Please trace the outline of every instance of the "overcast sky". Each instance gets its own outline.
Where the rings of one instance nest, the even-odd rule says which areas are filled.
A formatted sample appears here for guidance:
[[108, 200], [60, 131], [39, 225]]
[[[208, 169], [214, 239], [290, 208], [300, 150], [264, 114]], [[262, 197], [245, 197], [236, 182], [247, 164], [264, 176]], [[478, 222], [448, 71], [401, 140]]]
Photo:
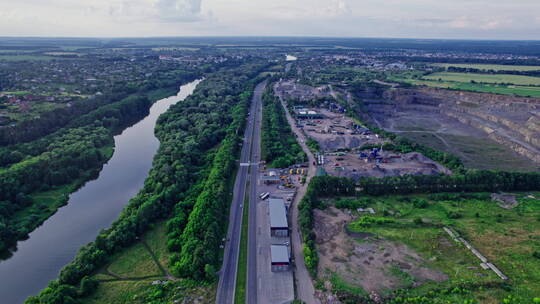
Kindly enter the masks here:
[[186, 36], [238, 36], [242, 35], [257, 36], [316, 36], [371, 37], [436, 38], [506, 39], [529, 39], [540, 40], [540, 0], [1, 0], [0, 5], [0, 36], [58, 36], [99, 37]]

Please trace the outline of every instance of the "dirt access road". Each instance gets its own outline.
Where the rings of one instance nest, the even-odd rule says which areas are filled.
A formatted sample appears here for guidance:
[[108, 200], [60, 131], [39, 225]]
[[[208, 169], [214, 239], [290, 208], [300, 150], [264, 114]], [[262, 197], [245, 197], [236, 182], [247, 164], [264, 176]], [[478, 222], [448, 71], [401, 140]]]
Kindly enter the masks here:
[[301, 130], [297, 128], [294, 120], [291, 116], [281, 95], [277, 94], [280, 100], [287, 117], [288, 122], [296, 136], [300, 145], [308, 157], [309, 166], [305, 184], [297, 189], [297, 194], [291, 205], [291, 224], [292, 232], [291, 236], [292, 244], [292, 249], [295, 260], [295, 283], [297, 295], [298, 298], [309, 304], [321, 302], [315, 297], [315, 290], [310, 276], [305, 265], [304, 260], [302, 241], [298, 223], [298, 204], [305, 194], [308, 185], [313, 176], [315, 176], [316, 167], [313, 165], [315, 161], [314, 156], [306, 145], [306, 139]]

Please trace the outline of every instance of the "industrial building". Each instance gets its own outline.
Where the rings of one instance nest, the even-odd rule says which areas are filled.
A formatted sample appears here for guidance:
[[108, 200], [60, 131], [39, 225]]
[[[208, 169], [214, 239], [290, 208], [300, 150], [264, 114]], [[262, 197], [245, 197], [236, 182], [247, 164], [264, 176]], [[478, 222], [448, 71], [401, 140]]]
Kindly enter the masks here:
[[270, 230], [271, 236], [282, 237], [287, 237], [289, 234], [288, 224], [287, 217], [287, 212], [284, 200], [280, 198], [269, 198], [270, 224]]
[[290, 267], [290, 259], [289, 250], [288, 246], [284, 245], [271, 245], [271, 271], [274, 272], [284, 271], [288, 271]]
[[325, 116], [320, 113], [312, 110], [304, 109], [300, 109], [296, 110], [296, 117], [299, 119], [323, 119], [324, 117]]
[[281, 180], [279, 176], [261, 176], [261, 181], [265, 184], [277, 184], [281, 182]]
[[281, 182], [281, 180], [279, 176], [279, 172], [274, 170], [270, 170], [268, 175], [265, 175], [261, 176], [261, 181], [265, 184], [276, 184]]

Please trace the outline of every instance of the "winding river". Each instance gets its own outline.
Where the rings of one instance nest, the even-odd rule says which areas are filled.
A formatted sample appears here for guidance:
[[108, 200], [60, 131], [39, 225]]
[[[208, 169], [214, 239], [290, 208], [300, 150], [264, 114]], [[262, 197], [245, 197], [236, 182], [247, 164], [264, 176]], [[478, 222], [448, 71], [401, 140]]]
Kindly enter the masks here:
[[37, 293], [48, 285], [49, 281], [56, 278], [61, 268], [72, 260], [80, 247], [94, 240], [100, 230], [110, 226], [130, 199], [141, 189], [152, 165], [152, 161], [160, 143], [154, 135], [154, 128], [159, 115], [163, 113], [172, 105], [184, 99], [191, 94], [200, 81], [198, 80], [181, 86], [178, 94], [158, 101], [152, 105], [149, 115], [134, 125], [126, 129], [119, 135], [114, 137], [115, 149], [113, 156], [104, 166], [97, 179], [87, 183], [77, 191], [70, 195], [68, 204], [60, 209], [41, 226], [31, 233], [29, 239], [18, 243], [18, 249], [10, 259], [0, 262], [0, 303], [12, 304], [23, 303], [26, 298]]

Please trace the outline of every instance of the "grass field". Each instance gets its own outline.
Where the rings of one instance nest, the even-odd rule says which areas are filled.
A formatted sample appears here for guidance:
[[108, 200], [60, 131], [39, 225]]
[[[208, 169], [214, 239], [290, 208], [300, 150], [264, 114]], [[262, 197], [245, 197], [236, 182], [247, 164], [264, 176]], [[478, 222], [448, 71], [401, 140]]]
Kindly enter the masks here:
[[[142, 240], [111, 257], [112, 261], [106, 266], [99, 270], [93, 277], [100, 281], [97, 291], [80, 301], [84, 304], [123, 303], [151, 303], [155, 304], [176, 303], [194, 303], [195, 298], [200, 303], [213, 303], [215, 296], [215, 284], [204, 286], [189, 280], [167, 280], [168, 273], [167, 268], [169, 256], [166, 246], [167, 242], [165, 221], [157, 224], [140, 238]], [[159, 284], [152, 283], [160, 280]]]
[[[540, 258], [533, 256], [533, 252], [540, 252], [540, 199], [540, 193], [533, 193], [533, 197], [526, 193], [517, 194], [518, 206], [511, 210], [504, 209], [490, 199], [488, 192], [466, 196], [454, 195], [392, 196], [361, 198], [367, 205], [374, 208], [377, 214], [372, 216], [361, 215], [360, 219], [364, 217], [386, 218], [390, 223], [359, 225], [354, 222], [348, 228], [354, 231], [372, 233], [376, 239], [384, 239], [401, 243], [413, 249], [429, 262], [430, 266], [445, 273], [450, 278], [442, 283], [427, 283], [419, 287], [408, 290], [407, 296], [424, 296], [432, 297], [432, 303], [533, 303], [533, 299], [540, 296]], [[487, 285], [480, 289], [462, 290], [458, 293], [440, 294], [433, 290], [447, 287], [452, 288], [463, 282], [486, 283], [502, 283], [501, 279], [489, 270], [483, 270], [479, 265], [480, 261], [463, 246], [455, 242], [442, 230], [443, 226], [450, 227], [459, 233], [503, 272], [509, 277], [508, 288], [495, 287]], [[415, 204], [418, 199], [423, 200], [425, 204]], [[515, 300], [508, 302], [502, 302], [510, 297]], [[475, 300], [472, 302], [462, 302], [465, 300]]]
[[235, 300], [234, 300], [236, 304], [242, 304], [246, 302], [247, 271], [247, 251], [248, 229], [249, 200], [246, 198], [244, 201], [243, 220], [242, 218], [240, 249], [238, 261], [238, 265], [236, 283]]
[[439, 81], [438, 80], [444, 81], [459, 82], [464, 82], [469, 83], [472, 81], [479, 83], [506, 84], [523, 85], [527, 86], [530, 85], [540, 85], [540, 77], [535, 77], [518, 75], [504, 74], [489, 74], [467, 73], [462, 73], [442, 72], [428, 75], [423, 77], [423, 79]]
[[540, 71], [540, 66], [531, 66], [511, 65], [507, 65], [485, 64], [463, 64], [441, 63], [436, 63], [432, 65], [435, 66], [447, 68], [449, 67], [466, 68], [482, 70], [507, 71]]
[[127, 251], [123, 252], [115, 261], [108, 266], [107, 271], [124, 278], [158, 277], [159, 277], [164, 275], [154, 261], [151, 255], [143, 243], [139, 242]]
[[49, 60], [60, 59], [62, 58], [50, 56], [36, 55], [0, 55], [0, 62], [1, 60], [12, 61], [34, 61], [39, 60], [43, 61], [44, 60]]
[[526, 97], [540, 97], [540, 87], [531, 86], [509, 85], [487, 84], [464, 82], [441, 81], [435, 80], [422, 80], [407, 78], [397, 78], [388, 78], [394, 81], [403, 82], [415, 85], [449, 89], [474, 92], [521, 96]]

